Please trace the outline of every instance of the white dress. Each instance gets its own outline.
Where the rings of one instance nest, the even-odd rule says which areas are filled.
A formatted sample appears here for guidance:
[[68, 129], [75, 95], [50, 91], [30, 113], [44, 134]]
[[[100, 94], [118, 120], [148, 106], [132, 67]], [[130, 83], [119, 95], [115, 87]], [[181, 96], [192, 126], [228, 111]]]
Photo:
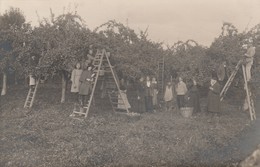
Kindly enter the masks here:
[[170, 86], [166, 86], [166, 88], [164, 96], [164, 100], [167, 101], [171, 101], [173, 98], [172, 86], [168, 87]]
[[29, 85], [32, 86], [36, 85], [36, 81], [34, 77], [31, 75], [29, 75]]

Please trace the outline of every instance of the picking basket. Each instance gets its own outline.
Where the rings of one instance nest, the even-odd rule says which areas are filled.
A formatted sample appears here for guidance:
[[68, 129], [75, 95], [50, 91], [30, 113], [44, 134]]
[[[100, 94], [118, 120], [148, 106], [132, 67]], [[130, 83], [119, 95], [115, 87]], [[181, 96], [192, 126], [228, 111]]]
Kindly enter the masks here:
[[186, 118], [188, 118], [192, 116], [193, 111], [193, 107], [182, 107], [184, 108], [180, 108], [181, 115]]

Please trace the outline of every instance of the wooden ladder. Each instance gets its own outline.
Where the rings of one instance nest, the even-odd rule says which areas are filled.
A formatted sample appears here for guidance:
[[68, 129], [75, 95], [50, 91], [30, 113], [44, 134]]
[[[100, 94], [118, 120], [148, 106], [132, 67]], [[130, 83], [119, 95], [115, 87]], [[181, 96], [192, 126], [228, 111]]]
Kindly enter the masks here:
[[240, 60], [237, 64], [235, 68], [225, 85], [220, 94], [220, 100], [222, 101], [224, 97], [224, 96], [229, 88], [237, 73], [241, 65], [242, 67], [243, 75], [245, 87], [246, 95], [246, 99], [249, 109], [250, 116], [251, 120], [255, 120], [256, 118], [256, 116], [254, 104], [254, 99], [253, 101], [251, 90], [248, 85], [245, 69], [245, 66], [242, 64], [243, 60]]
[[254, 102], [252, 96], [251, 90], [248, 85], [246, 73], [244, 64], [243, 66], [242, 64], [243, 76], [245, 84], [246, 96], [246, 98], [247, 102], [250, 115], [251, 120], [255, 120], [256, 119], [256, 115], [255, 111]]
[[237, 73], [242, 62], [242, 60], [240, 60], [237, 64], [235, 68], [230, 76], [227, 81], [222, 90], [220, 94], [220, 101], [222, 101], [226, 93], [234, 79]]
[[[125, 102], [121, 91], [120, 90], [119, 84], [119, 80], [113, 68], [109, 71], [107, 71], [106, 76], [107, 74], [106, 81], [106, 89], [111, 105], [114, 112], [120, 112], [118, 111], [129, 113], [129, 111], [127, 107], [126, 106], [126, 100]], [[120, 106], [122, 107], [117, 107]]]
[[[109, 56], [107, 52], [106, 52], [104, 48], [102, 51], [98, 50], [94, 58], [93, 64], [94, 66], [93, 73], [94, 71], [95, 77], [93, 87], [90, 97], [90, 98], [86, 106], [83, 107], [83, 110], [79, 111], [73, 111], [73, 113], [69, 116], [74, 116], [72, 117], [79, 116], [85, 116], [85, 118], [87, 117], [93, 100], [94, 94], [96, 87], [97, 83], [101, 68], [101, 66], [104, 66], [105, 71], [105, 75], [106, 77], [107, 73], [111, 73], [113, 75], [109, 76], [112, 77], [111, 80], [114, 81], [115, 85], [113, 93], [114, 92], [119, 92], [119, 94], [118, 94], [120, 98], [118, 99], [122, 99], [122, 95], [119, 88], [118, 79], [109, 60]], [[111, 101], [112, 96], [110, 99], [110, 103], [111, 102], [114, 112], [115, 111], [114, 104], [117, 101]], [[130, 111], [126, 108], [127, 113]], [[124, 101], [124, 104], [122, 105], [126, 106]], [[108, 90], [108, 94], [110, 93]], [[107, 84], [110, 82], [106, 83]]]
[[165, 67], [164, 62], [164, 56], [158, 63], [158, 81], [159, 93], [159, 97], [163, 98], [161, 97], [163, 97], [164, 89], [164, 65]]
[[31, 87], [30, 88], [25, 102], [24, 107], [25, 108], [26, 108], [30, 109], [32, 106], [35, 99], [36, 94], [39, 83], [39, 79], [37, 79], [36, 84], [35, 86]]

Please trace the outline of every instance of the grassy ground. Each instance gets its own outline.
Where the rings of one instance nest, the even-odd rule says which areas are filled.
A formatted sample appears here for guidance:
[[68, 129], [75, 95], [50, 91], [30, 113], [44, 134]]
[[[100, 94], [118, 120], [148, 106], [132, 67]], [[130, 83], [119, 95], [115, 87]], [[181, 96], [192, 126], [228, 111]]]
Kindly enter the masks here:
[[[91, 110], [87, 119], [81, 120], [74, 119], [68, 116], [72, 113], [72, 103], [68, 102], [64, 104], [60, 104], [60, 88], [55, 84], [47, 84], [40, 86], [32, 111], [29, 114], [23, 107], [26, 96], [28, 90], [22, 86], [12, 87], [7, 95], [3, 97], [1, 101], [0, 152], [0, 166], [111, 166], [188, 166], [192, 165], [197, 166], [201, 166], [200, 153], [209, 150], [227, 145], [239, 135], [243, 129], [250, 125], [249, 114], [238, 110], [238, 102], [232, 102], [223, 101], [222, 106], [223, 112], [218, 116], [203, 112], [195, 114], [190, 118], [183, 118], [179, 112], [175, 110], [166, 112], [162, 111], [150, 114], [146, 113], [133, 117], [122, 114], [113, 113], [108, 101], [95, 98], [95, 106], [92, 106]], [[129, 95], [130, 101], [135, 111], [134, 96]], [[205, 99], [201, 99], [202, 108], [205, 108]], [[71, 96], [66, 98], [71, 102]]]

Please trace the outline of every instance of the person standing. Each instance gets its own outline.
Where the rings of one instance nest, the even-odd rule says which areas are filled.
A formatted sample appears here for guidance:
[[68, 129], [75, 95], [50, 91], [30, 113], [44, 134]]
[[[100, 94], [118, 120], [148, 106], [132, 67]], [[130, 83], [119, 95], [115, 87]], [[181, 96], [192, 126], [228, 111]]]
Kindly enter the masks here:
[[158, 105], [158, 96], [157, 98], [158, 92], [158, 84], [155, 77], [153, 77], [151, 82], [152, 92], [152, 102], [154, 111], [157, 109]]
[[179, 76], [179, 81], [176, 86], [177, 102], [178, 109], [182, 108], [183, 106], [184, 108], [184, 97], [187, 92], [187, 87], [185, 83], [184, 83], [182, 78], [180, 77]]
[[83, 111], [83, 107], [85, 107], [85, 105], [86, 105], [92, 90], [92, 83], [93, 79], [92, 74], [92, 66], [87, 66], [85, 63], [83, 70], [83, 71], [80, 77], [79, 82], [80, 80], [79, 89], [80, 101], [81, 111]]
[[165, 88], [164, 97], [166, 111], [168, 111], [172, 108], [173, 94], [174, 94], [173, 91], [173, 86], [171, 82], [169, 82], [171, 81], [167, 82], [167, 84]]
[[199, 91], [196, 80], [194, 79], [192, 79], [192, 85], [189, 91], [189, 98], [191, 105], [193, 108], [193, 112], [197, 113], [201, 111], [200, 106], [200, 98]]
[[144, 97], [145, 91], [145, 86], [144, 79], [142, 76], [139, 80], [139, 81], [137, 85], [137, 97], [138, 103], [137, 101], [138, 105], [138, 111], [141, 113], [145, 112], [145, 101]]
[[220, 65], [218, 69], [217, 70], [217, 74], [218, 80], [222, 87], [223, 86], [224, 86], [228, 79], [227, 71], [226, 62], [227, 61], [223, 61]]
[[253, 61], [255, 53], [255, 47], [253, 45], [253, 41], [251, 40], [249, 44], [249, 46], [246, 53], [245, 54], [245, 67], [247, 82], [251, 80], [251, 68], [253, 64]]
[[29, 84], [30, 88], [34, 88], [36, 84], [36, 78], [34, 74], [33, 76], [33, 71], [36, 69], [37, 65], [37, 61], [35, 56], [33, 55], [29, 60], [29, 69], [30, 73], [29, 74]]
[[151, 81], [149, 76], [146, 77], [145, 86], [145, 92], [144, 94], [145, 98], [144, 96], [145, 100], [145, 106], [146, 112], [153, 112], [152, 97], [152, 92]]
[[74, 96], [74, 111], [76, 108], [76, 104], [79, 103], [79, 98], [78, 91], [79, 93], [79, 88], [80, 80], [79, 82], [82, 72], [82, 71], [80, 63], [78, 62], [73, 70], [71, 76], [71, 81], [72, 83], [71, 88], [71, 92]]
[[93, 53], [93, 46], [91, 45], [90, 44], [89, 49], [87, 56], [86, 63], [90, 66], [93, 62], [94, 58]]
[[218, 78], [213, 76], [210, 82], [210, 84], [207, 102], [207, 111], [210, 112], [219, 113], [220, 111], [220, 96], [219, 96], [221, 88], [220, 89], [220, 85], [217, 80], [217, 79]]

